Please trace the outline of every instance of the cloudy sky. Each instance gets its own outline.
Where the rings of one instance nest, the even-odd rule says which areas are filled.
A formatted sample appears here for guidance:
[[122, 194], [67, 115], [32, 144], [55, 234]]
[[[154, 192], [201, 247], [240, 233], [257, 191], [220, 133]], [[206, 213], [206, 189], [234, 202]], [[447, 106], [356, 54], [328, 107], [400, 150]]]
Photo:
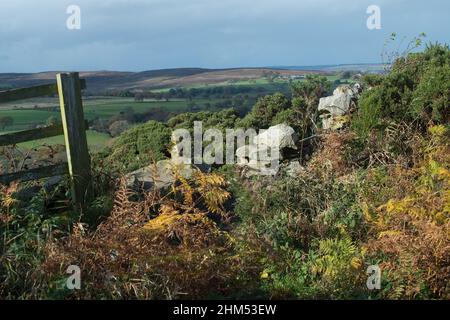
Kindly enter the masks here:
[[[436, 41], [450, 43], [450, 2], [442, 0], [287, 0], [103, 0], [99, 1], [85, 0], [0, 0], [0, 72], [34, 72], [50, 70], [66, 71], [73, 70], [115, 70], [138, 71], [163, 68], [188, 67], [203, 67], [214, 68], [252, 66], [309, 65], [379, 62], [384, 40], [393, 32], [409, 39], [422, 32], [427, 33], [427, 41]], [[366, 12], [367, 7], [373, 4], [381, 8], [381, 30], [369, 30], [365, 24], [369, 16]], [[69, 5], [78, 5], [81, 10], [81, 30], [69, 30], [65, 24], [69, 16], [66, 12]]]

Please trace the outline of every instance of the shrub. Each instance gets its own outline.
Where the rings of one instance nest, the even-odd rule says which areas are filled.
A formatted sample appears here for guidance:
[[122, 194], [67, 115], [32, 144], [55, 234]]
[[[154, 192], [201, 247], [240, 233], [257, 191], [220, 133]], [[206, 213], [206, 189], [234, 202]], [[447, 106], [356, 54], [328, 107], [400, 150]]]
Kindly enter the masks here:
[[372, 128], [384, 131], [388, 123], [392, 121], [399, 123], [416, 123], [424, 128], [430, 120], [439, 123], [445, 123], [449, 121], [450, 89], [450, 50], [448, 46], [436, 44], [427, 46], [426, 51], [419, 53], [410, 53], [407, 57], [396, 59], [391, 71], [382, 78], [376, 77], [366, 78], [366, 82], [374, 87], [366, 91], [360, 100], [360, 107], [356, 117], [353, 122], [353, 127], [362, 138], [367, 138]]
[[374, 189], [361, 199], [365, 201], [365, 215], [370, 226], [369, 233], [370, 237], [366, 245], [368, 251], [367, 262], [372, 263], [378, 263], [383, 271], [383, 290], [379, 293], [379, 297], [392, 299], [445, 298], [450, 297], [449, 277], [450, 247], [448, 243], [448, 237], [450, 225], [449, 195], [450, 179], [450, 153], [448, 131], [443, 125], [430, 128], [430, 137], [427, 144], [423, 150], [423, 159], [417, 168], [392, 171], [389, 176], [384, 175], [382, 186], [374, 185], [375, 189], [381, 189], [381, 196], [372, 196], [378, 192]]
[[111, 152], [107, 156], [105, 160], [106, 164], [115, 170], [122, 172], [129, 172], [151, 164], [153, 160], [160, 160], [166, 158], [170, 144], [171, 134], [171, 130], [163, 124], [155, 121], [150, 121], [144, 124], [134, 127], [120, 135], [114, 142], [111, 147]]
[[215, 112], [204, 111], [195, 113], [184, 113], [171, 118], [168, 122], [168, 126], [173, 129], [184, 128], [189, 130], [193, 130], [195, 120], [196, 121], [202, 121], [203, 129], [207, 129], [213, 127], [219, 129], [225, 129], [234, 128], [235, 122], [238, 118], [238, 114], [235, 109], [231, 108]]
[[125, 120], [114, 121], [109, 127], [109, 130], [110, 134], [112, 137], [116, 137], [130, 128], [130, 124]]
[[303, 99], [305, 102], [307, 107], [312, 109], [317, 108], [320, 98], [324, 96], [327, 92], [331, 90], [331, 82], [328, 81], [326, 77], [315, 75], [307, 75], [306, 79], [305, 81], [297, 82], [292, 85], [292, 91], [294, 97]]
[[42, 266], [48, 280], [62, 278], [65, 273], [65, 267], [72, 264], [78, 265], [83, 273], [83, 286], [81, 290], [66, 292], [61, 285], [53, 290], [68, 298], [113, 298], [170, 299], [188, 296], [189, 298], [206, 297], [213, 293], [219, 295], [228, 292], [233, 283], [235, 259], [231, 256], [230, 240], [209, 216], [214, 213], [225, 216], [223, 205], [229, 194], [226, 190], [226, 183], [220, 175], [197, 172], [194, 179], [186, 180], [176, 174], [180, 180], [168, 194], [155, 191], [136, 194], [127, 189], [125, 179], [122, 180], [114, 198], [114, 207], [109, 218], [91, 232], [78, 223], [71, 235], [58, 241], [48, 242], [45, 249], [45, 260]]
[[281, 93], [276, 93], [273, 95], [269, 95], [259, 99], [255, 105], [250, 113], [237, 124], [238, 127], [260, 129], [266, 129], [271, 126], [273, 121], [277, 114], [290, 108], [291, 107], [291, 103], [287, 97]]

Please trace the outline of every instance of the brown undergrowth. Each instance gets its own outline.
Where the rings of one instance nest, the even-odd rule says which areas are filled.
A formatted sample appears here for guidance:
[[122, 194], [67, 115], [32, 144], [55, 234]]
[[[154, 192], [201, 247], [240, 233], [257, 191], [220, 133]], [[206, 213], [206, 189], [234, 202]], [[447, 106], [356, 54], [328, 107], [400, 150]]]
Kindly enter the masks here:
[[429, 129], [429, 142], [421, 148], [422, 160], [417, 166], [407, 169], [396, 167], [389, 170], [384, 174], [372, 171], [365, 184], [368, 188], [362, 195], [361, 201], [364, 208], [366, 218], [371, 227], [369, 234], [370, 238], [365, 245], [369, 261], [379, 263], [383, 272], [384, 286], [379, 295], [383, 298], [393, 299], [397, 298], [416, 299], [429, 297], [450, 299], [450, 155], [449, 130], [443, 126], [434, 126]]
[[69, 237], [48, 243], [46, 250], [46, 260], [42, 268], [52, 276], [63, 276], [68, 265], [77, 265], [81, 268], [83, 285], [82, 290], [70, 293], [71, 298], [143, 298], [148, 299], [195, 298], [227, 294], [236, 262], [231, 253], [229, 236], [219, 228], [218, 223], [226, 223], [226, 213], [223, 207], [224, 202], [229, 196], [224, 179], [220, 175], [196, 172], [193, 179], [187, 180], [179, 176], [169, 192], [163, 193], [157, 191], [145, 192], [138, 194], [129, 190], [126, 185], [126, 181], [122, 179], [115, 195], [115, 204], [110, 216], [92, 232], [87, 231], [82, 224], [77, 224]]

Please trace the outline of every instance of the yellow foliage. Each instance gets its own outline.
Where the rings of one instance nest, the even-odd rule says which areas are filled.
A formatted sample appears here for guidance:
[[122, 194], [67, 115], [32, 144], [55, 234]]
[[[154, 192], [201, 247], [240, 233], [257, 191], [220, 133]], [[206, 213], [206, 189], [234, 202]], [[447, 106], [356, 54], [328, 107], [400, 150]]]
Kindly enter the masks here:
[[412, 192], [406, 196], [400, 199], [391, 199], [376, 210], [376, 218], [371, 217], [368, 204], [362, 204], [363, 211], [369, 222], [373, 222], [381, 232], [385, 232], [390, 220], [401, 215], [405, 215], [419, 219], [431, 219], [434, 223], [443, 224], [450, 222], [450, 172], [449, 168], [450, 162], [450, 150], [448, 140], [444, 138], [448, 131], [445, 126], [435, 126], [428, 129], [432, 136], [431, 141], [424, 150], [424, 158], [421, 165], [415, 170], [419, 173], [416, 181]]
[[391, 237], [400, 236], [402, 233], [400, 231], [394, 230], [388, 230], [379, 233], [378, 238], [380, 239], [384, 237]]
[[379, 261], [391, 289], [383, 293], [384, 297], [391, 299], [402, 298], [415, 298], [420, 294], [421, 288], [426, 287], [434, 294], [439, 297], [448, 297], [448, 265], [450, 250], [450, 187], [450, 140], [448, 135], [449, 131], [445, 126], [434, 126], [429, 129], [430, 137], [422, 151], [422, 160], [413, 167], [398, 172], [390, 170], [386, 182], [389, 186], [401, 182], [402, 188], [393, 188], [392, 198], [380, 206], [370, 201], [373, 197], [366, 197], [361, 205], [365, 217], [370, 226], [370, 230], [375, 236], [365, 244], [372, 260]]
[[0, 185], [0, 192], [1, 206], [5, 208], [7, 213], [9, 210], [17, 201], [13, 196], [14, 193], [17, 192], [19, 186], [18, 182], [14, 182], [9, 186], [4, 186]]
[[343, 239], [331, 239], [321, 240], [319, 244], [319, 257], [312, 263], [312, 272], [315, 274], [320, 274], [331, 281], [343, 273], [349, 273], [350, 268], [357, 269], [362, 265], [361, 255], [360, 254], [350, 238], [346, 237]]
[[223, 205], [228, 198], [230, 197], [230, 193], [224, 189], [226, 184], [224, 177], [217, 174], [205, 174], [201, 172], [197, 172], [195, 175], [195, 179], [197, 184], [197, 190], [204, 200], [209, 210], [214, 213], [224, 213]]
[[[208, 212], [225, 214], [223, 205], [230, 195], [226, 189], [226, 182], [223, 176], [216, 174], [203, 173], [199, 171], [195, 171], [191, 179], [184, 178], [175, 167], [174, 169], [174, 175], [176, 179], [172, 186], [172, 192], [161, 198], [158, 202], [159, 208], [157, 217], [152, 219], [145, 224], [144, 230], [151, 231], [156, 231], [166, 233], [173, 231], [173, 228], [184, 228], [180, 225], [187, 224], [195, 224], [200, 223], [205, 225], [209, 222], [202, 220], [207, 216]], [[209, 211], [204, 211], [205, 206]]]
[[354, 257], [351, 261], [351, 266], [355, 269], [357, 270], [361, 268], [362, 264], [362, 259], [359, 257]]
[[180, 183], [179, 187], [174, 184], [173, 189], [174, 193], [180, 192], [183, 196], [184, 200], [184, 205], [189, 207], [193, 207], [194, 205], [194, 190], [193, 188], [185, 178], [178, 174], [177, 178]]
[[436, 126], [431, 126], [428, 130], [430, 134], [434, 137], [442, 137], [446, 135], [448, 130], [447, 129], [444, 125], [434, 125]]
[[160, 213], [157, 217], [151, 220], [145, 224], [143, 228], [150, 231], [163, 231], [167, 229], [171, 225], [178, 221], [182, 217], [179, 215], [179, 211], [175, 210], [172, 206], [165, 204], [161, 206]]

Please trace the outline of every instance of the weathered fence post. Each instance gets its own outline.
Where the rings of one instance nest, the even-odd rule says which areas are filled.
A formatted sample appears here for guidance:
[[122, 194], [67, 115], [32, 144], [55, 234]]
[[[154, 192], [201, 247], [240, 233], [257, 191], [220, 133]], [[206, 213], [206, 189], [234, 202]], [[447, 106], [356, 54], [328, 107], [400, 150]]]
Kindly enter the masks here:
[[81, 94], [81, 85], [78, 73], [61, 73], [57, 75], [57, 83], [65, 141], [67, 156], [69, 173], [72, 186], [72, 195], [76, 210], [83, 212], [86, 204], [89, 200], [92, 194], [92, 182], [90, 162], [86, 135], [86, 131]]

